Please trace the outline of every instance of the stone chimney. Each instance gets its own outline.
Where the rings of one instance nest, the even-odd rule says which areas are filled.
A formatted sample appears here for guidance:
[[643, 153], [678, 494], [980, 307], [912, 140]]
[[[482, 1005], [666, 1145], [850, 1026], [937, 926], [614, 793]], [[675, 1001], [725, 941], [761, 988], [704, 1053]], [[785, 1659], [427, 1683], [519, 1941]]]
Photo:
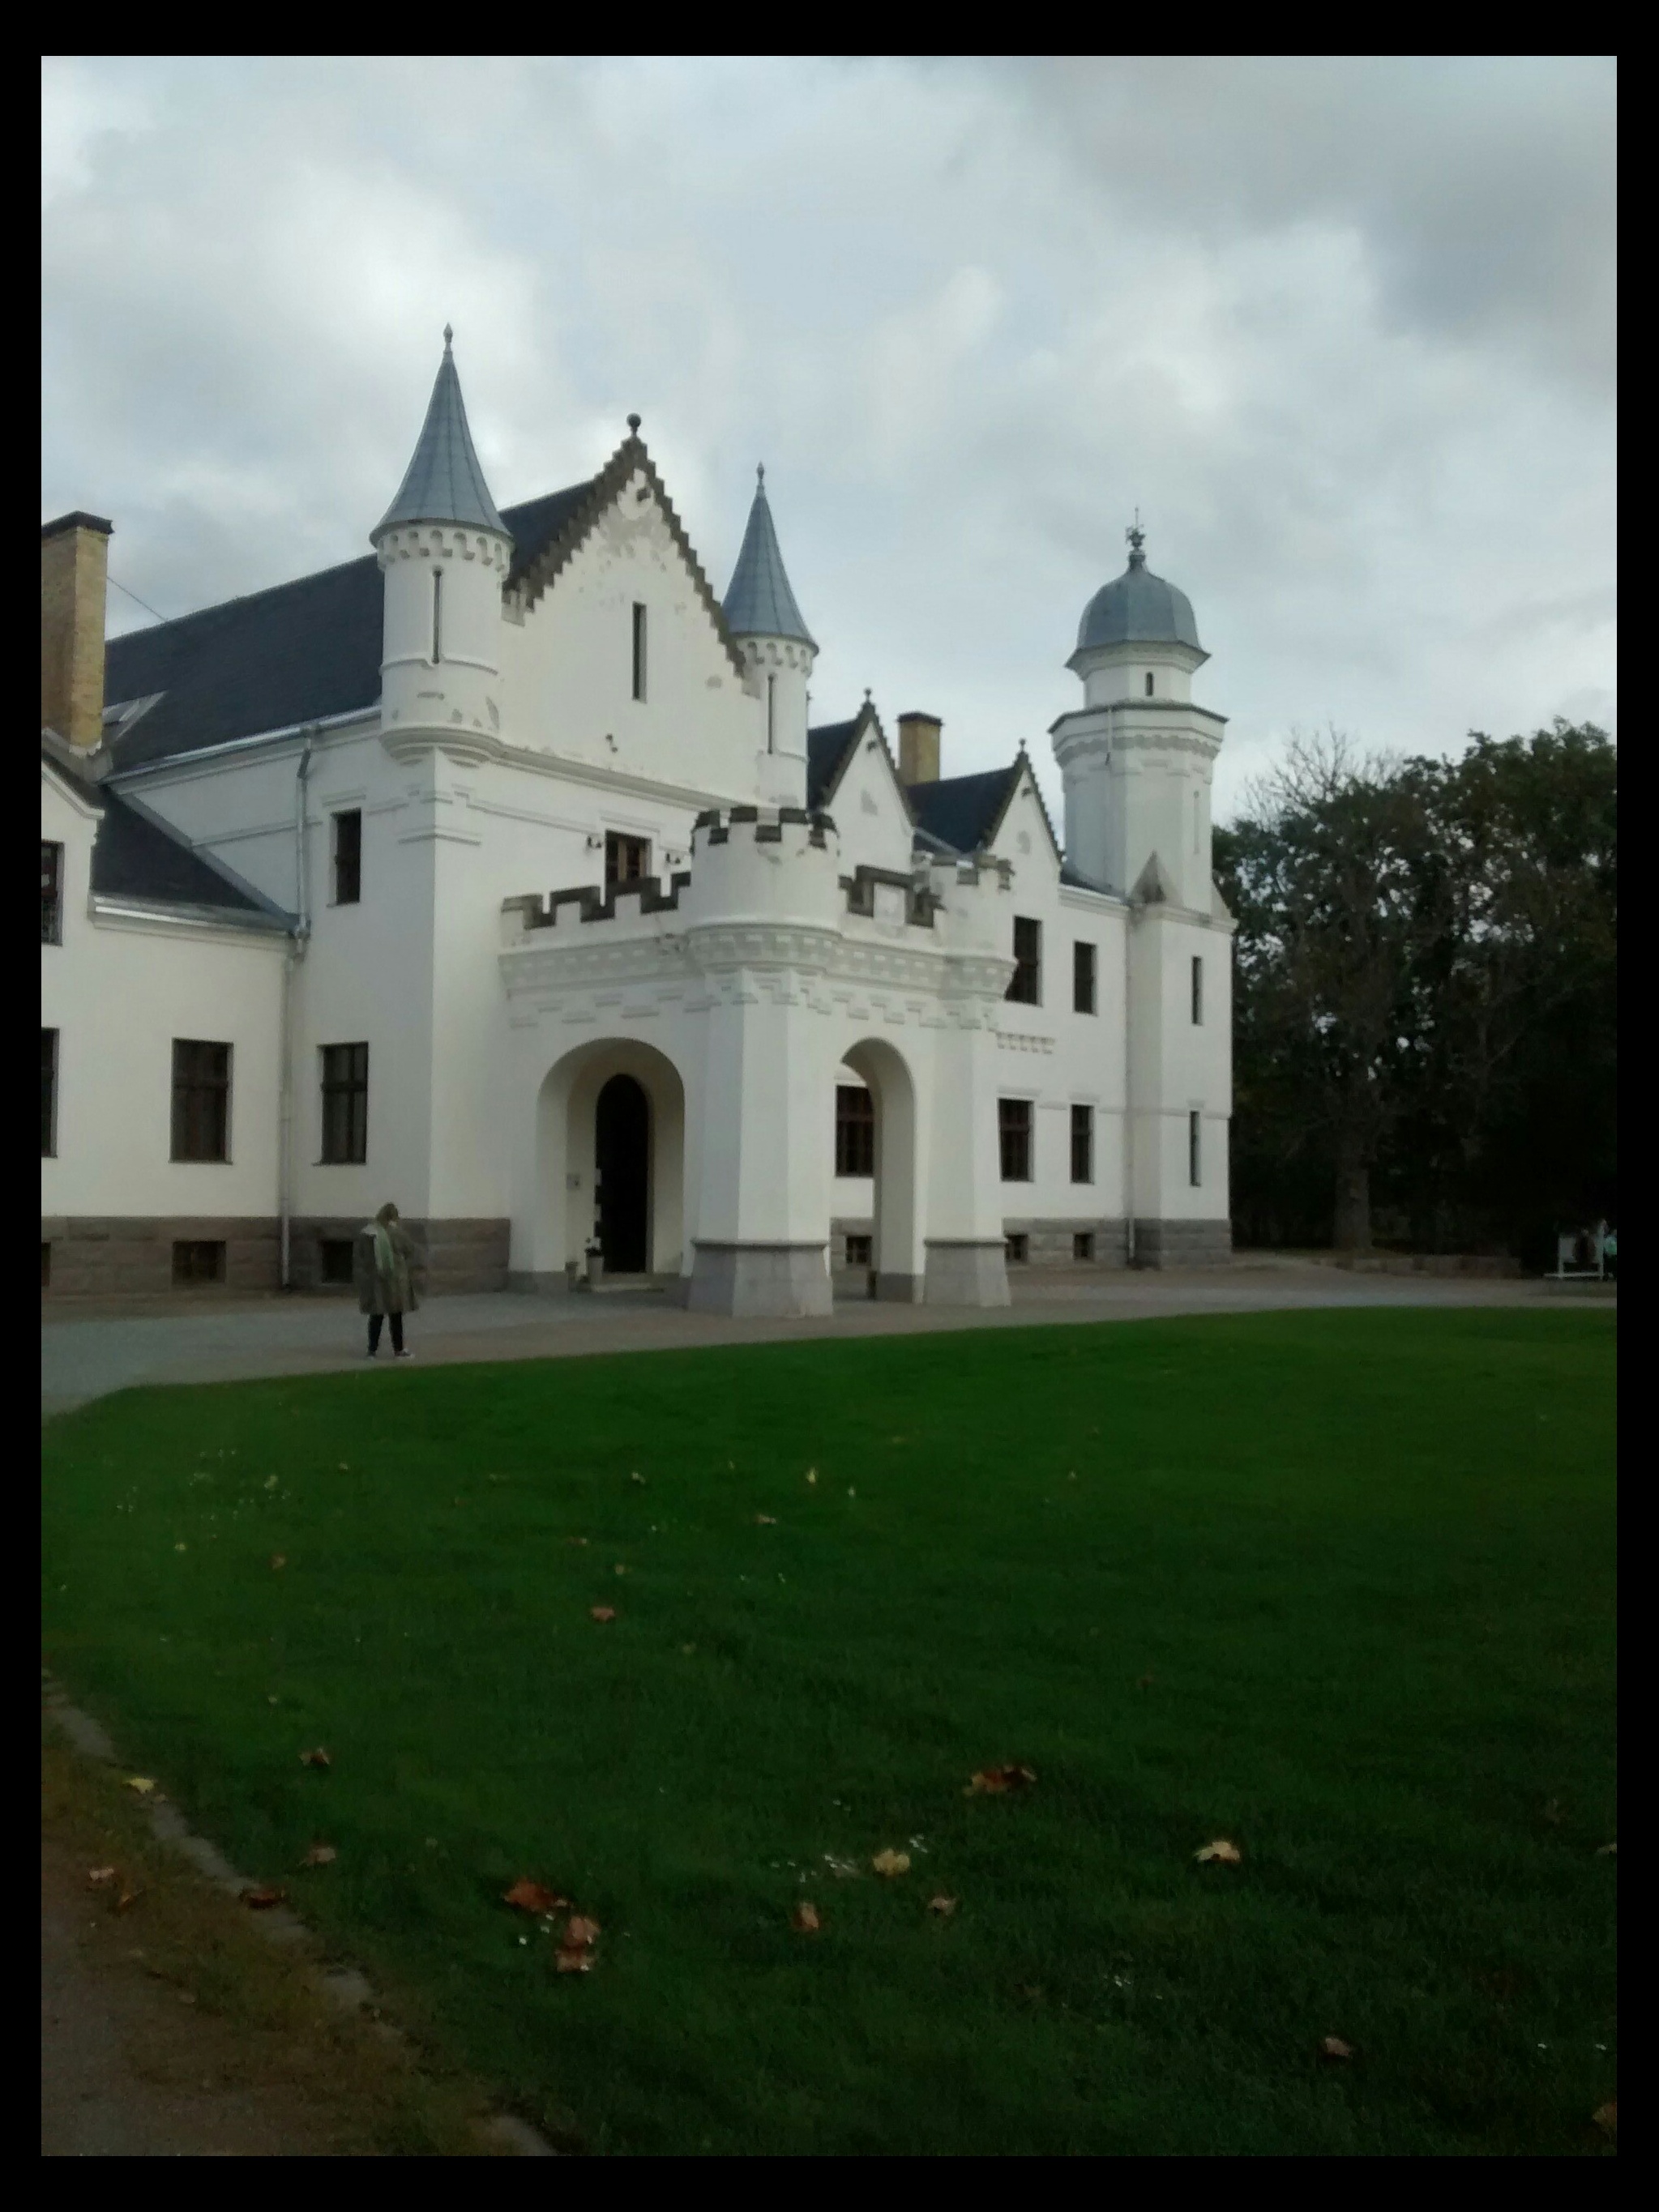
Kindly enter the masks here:
[[942, 722], [938, 716], [914, 711], [897, 716], [900, 780], [905, 786], [939, 781]]
[[92, 750], [100, 743], [104, 703], [107, 541], [113, 529], [109, 521], [76, 511], [41, 526], [41, 724], [77, 747]]

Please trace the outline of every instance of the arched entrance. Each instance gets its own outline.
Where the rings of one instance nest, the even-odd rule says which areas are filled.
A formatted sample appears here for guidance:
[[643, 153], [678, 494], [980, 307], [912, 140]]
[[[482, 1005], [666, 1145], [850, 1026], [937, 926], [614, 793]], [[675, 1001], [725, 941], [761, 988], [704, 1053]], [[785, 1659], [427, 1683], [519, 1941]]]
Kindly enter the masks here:
[[602, 1084], [596, 1103], [594, 1139], [596, 1225], [606, 1275], [643, 1274], [649, 1268], [650, 1175], [650, 1105], [645, 1089], [632, 1074], [618, 1073]]
[[918, 1200], [918, 1119], [915, 1084], [904, 1057], [885, 1039], [866, 1039], [845, 1053], [842, 1063], [866, 1085], [872, 1103], [873, 1124], [871, 1165], [873, 1178], [872, 1248], [868, 1279], [872, 1297], [900, 1302], [921, 1301], [924, 1271]]

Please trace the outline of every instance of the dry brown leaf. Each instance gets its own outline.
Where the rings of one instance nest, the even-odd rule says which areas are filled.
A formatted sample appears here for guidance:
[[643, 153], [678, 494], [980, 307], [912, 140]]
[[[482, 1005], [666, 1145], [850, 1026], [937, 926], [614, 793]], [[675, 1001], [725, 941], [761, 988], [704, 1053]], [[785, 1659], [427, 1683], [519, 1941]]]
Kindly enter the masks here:
[[88, 1883], [90, 1887], [107, 1887], [116, 1881], [119, 1869], [113, 1866], [98, 1867], [88, 1870]]
[[1595, 1856], [1616, 1856], [1616, 1840], [1597, 1849]]
[[327, 1844], [315, 1843], [307, 1851], [303, 1863], [309, 1867], [324, 1865], [332, 1863], [337, 1856], [336, 1847]]
[[111, 1900], [111, 1908], [117, 1912], [125, 1912], [145, 1893], [142, 1886], [124, 1881]]
[[607, 1623], [614, 1620], [617, 1617], [615, 1609], [606, 1606], [596, 1605], [590, 1607], [590, 1617], [597, 1622]]
[[1320, 2048], [1322, 2057], [1334, 2061], [1348, 2061], [1355, 2056], [1353, 2048], [1339, 2037], [1328, 2036], [1322, 2039]]
[[908, 1854], [887, 1848], [874, 1855], [872, 1861], [872, 1869], [884, 1877], [892, 1878], [903, 1875], [910, 1869], [911, 1861]]
[[270, 1562], [270, 1567], [273, 1571], [279, 1571], [285, 1567], [287, 1561], [285, 1555], [278, 1553], [272, 1555]]
[[325, 1747], [318, 1747], [313, 1749], [304, 1751], [299, 1755], [301, 1763], [310, 1766], [326, 1769], [331, 1766], [331, 1757]]
[[591, 1918], [574, 1913], [568, 1923], [562, 1941], [563, 1948], [569, 1949], [581, 1949], [591, 1948], [600, 1932], [599, 1923]]
[[562, 1948], [556, 1953], [555, 1958], [556, 1969], [559, 1973], [579, 1972], [585, 1973], [591, 1971], [594, 1963], [594, 1954], [591, 1949], [584, 1948]]
[[815, 1486], [817, 1480], [817, 1470], [814, 1468], [808, 1470], [805, 1476], [805, 1481], [810, 1486]]
[[822, 1925], [817, 1908], [811, 1902], [803, 1899], [795, 1904], [791, 1915], [791, 1926], [798, 1932], [818, 1932]]
[[1006, 1794], [1029, 1786], [1036, 1781], [1035, 1771], [1023, 1765], [1012, 1764], [980, 1771], [974, 1775], [963, 1794]]
[[635, 1484], [643, 1485], [647, 1480], [641, 1473], [636, 1471], [631, 1473], [629, 1480]]
[[757, 1513], [756, 1516], [757, 1525], [766, 1526], [777, 1525], [776, 1516], [763, 1513]]
[[153, 1778], [142, 1776], [132, 1776], [126, 1778], [126, 1786], [140, 1795], [148, 1795], [155, 1792], [157, 1786]]
[[1200, 1863], [1212, 1863], [1235, 1864], [1241, 1863], [1242, 1854], [1237, 1845], [1224, 1838], [1212, 1841], [1194, 1854], [1195, 1860]]
[[240, 1892], [241, 1901], [251, 1909], [262, 1910], [276, 1906], [284, 1901], [287, 1893], [283, 1887], [270, 1885], [257, 1884], [246, 1887]]
[[948, 1917], [954, 1914], [957, 1909], [958, 1900], [953, 1897], [939, 1894], [929, 1899], [927, 1908], [929, 1913], [940, 1917]]
[[1597, 2109], [1592, 2116], [1592, 2123], [1601, 2128], [1610, 2136], [1616, 2136], [1617, 2115], [1616, 2100], [1607, 2102]]
[[532, 1879], [521, 1878], [504, 1895], [503, 1901], [518, 1909], [539, 1917], [569, 1909], [570, 1900]]

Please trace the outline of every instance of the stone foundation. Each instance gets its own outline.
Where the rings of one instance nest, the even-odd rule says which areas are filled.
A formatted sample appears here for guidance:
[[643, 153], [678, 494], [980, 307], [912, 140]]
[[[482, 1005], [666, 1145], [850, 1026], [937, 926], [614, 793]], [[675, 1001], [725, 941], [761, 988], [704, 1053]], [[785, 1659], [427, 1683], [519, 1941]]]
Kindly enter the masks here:
[[925, 1302], [928, 1304], [977, 1307], [1006, 1306], [1011, 1303], [1004, 1245], [1000, 1241], [929, 1240], [926, 1243]]
[[[404, 1217], [401, 1223], [421, 1254], [416, 1285], [421, 1296], [507, 1289], [509, 1224], [505, 1218], [434, 1218], [422, 1219]], [[354, 1295], [350, 1282], [330, 1283], [323, 1278], [323, 1247], [325, 1243], [350, 1243], [361, 1231], [365, 1217], [296, 1217], [290, 1225], [290, 1279], [295, 1290]]]
[[[1092, 1217], [1004, 1219], [1005, 1235], [1024, 1235], [1027, 1241], [1027, 1255], [1024, 1262], [1010, 1261], [1011, 1268], [1089, 1267], [1119, 1269], [1127, 1266], [1127, 1229], [1124, 1220]], [[1080, 1234], [1094, 1238], [1091, 1259], [1081, 1261], [1075, 1257], [1074, 1238]]]
[[[42, 1285], [46, 1297], [265, 1293], [281, 1288], [280, 1225], [276, 1217], [234, 1218], [195, 1217], [42, 1218], [41, 1243], [51, 1247], [50, 1281]], [[506, 1288], [508, 1227], [507, 1220], [441, 1218], [404, 1222], [422, 1255], [417, 1281], [422, 1295]], [[353, 1296], [351, 1282], [325, 1283], [323, 1275], [324, 1242], [350, 1243], [362, 1225], [361, 1218], [301, 1217], [290, 1223], [290, 1280], [296, 1290]], [[174, 1283], [173, 1248], [176, 1243], [223, 1245], [223, 1274], [215, 1279]]]
[[1152, 1267], [1182, 1266], [1199, 1267], [1224, 1264], [1231, 1257], [1232, 1245], [1230, 1219], [1140, 1219], [1135, 1224], [1136, 1265]]
[[724, 1243], [694, 1240], [695, 1260], [686, 1303], [690, 1309], [741, 1317], [796, 1317], [831, 1313], [834, 1302], [824, 1243]]

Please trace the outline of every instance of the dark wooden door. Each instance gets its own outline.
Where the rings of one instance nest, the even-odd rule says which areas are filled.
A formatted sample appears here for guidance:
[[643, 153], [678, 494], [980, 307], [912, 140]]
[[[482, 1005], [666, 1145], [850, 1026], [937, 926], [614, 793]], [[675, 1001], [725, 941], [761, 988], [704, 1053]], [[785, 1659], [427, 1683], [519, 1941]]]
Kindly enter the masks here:
[[633, 1077], [619, 1073], [601, 1088], [597, 1106], [596, 1153], [599, 1235], [606, 1274], [644, 1273], [648, 1266], [649, 1103], [642, 1086]]

